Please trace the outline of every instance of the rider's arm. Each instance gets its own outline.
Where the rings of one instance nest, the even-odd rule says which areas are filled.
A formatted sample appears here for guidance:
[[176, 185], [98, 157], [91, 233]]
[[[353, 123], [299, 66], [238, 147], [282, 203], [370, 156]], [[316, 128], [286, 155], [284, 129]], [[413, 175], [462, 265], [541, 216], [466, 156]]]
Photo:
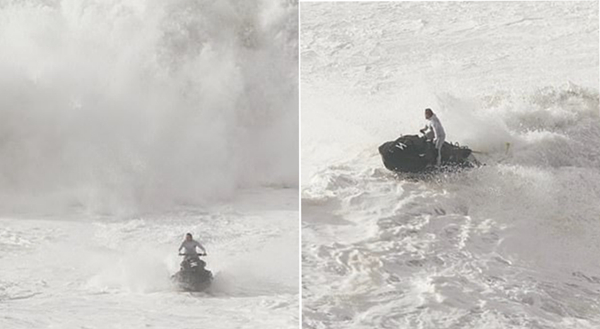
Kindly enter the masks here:
[[178, 249], [178, 253], [180, 253], [181, 250], [184, 246], [184, 244], [183, 241]]
[[201, 249], [201, 250], [205, 255], [206, 253], [206, 251], [204, 247], [203, 247], [198, 241], [196, 246], [200, 249]]
[[427, 120], [425, 125], [420, 131], [424, 134], [426, 134], [428, 131], [433, 130], [432, 122], [429, 120]]

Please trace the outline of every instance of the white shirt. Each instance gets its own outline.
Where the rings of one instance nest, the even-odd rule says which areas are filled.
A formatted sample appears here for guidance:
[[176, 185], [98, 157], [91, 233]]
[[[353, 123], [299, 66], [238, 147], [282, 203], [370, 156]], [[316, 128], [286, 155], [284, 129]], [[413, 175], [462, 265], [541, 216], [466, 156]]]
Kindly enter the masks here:
[[433, 131], [434, 135], [434, 140], [445, 140], [445, 132], [443, 127], [440, 121], [434, 113], [427, 121], [426, 127], [427, 127], [429, 131]]
[[189, 255], [197, 255], [196, 247], [197, 247], [203, 251], [203, 253], [207, 253], [206, 252], [203, 246], [198, 242], [194, 240], [188, 241], [186, 240], [182, 242], [182, 243], [178, 250], [181, 251], [182, 248], [186, 249], [185, 250], [184, 254]]

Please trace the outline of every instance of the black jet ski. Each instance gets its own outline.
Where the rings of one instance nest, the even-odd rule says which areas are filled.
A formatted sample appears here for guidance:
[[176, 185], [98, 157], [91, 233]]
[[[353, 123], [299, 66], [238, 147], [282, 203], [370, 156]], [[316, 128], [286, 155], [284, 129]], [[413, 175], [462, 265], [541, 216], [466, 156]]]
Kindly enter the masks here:
[[185, 257], [180, 266], [180, 271], [172, 276], [172, 280], [182, 289], [186, 291], [202, 291], [206, 289], [211, 285], [213, 278], [212, 272], [206, 269], [206, 263], [198, 257], [201, 256], [206, 256], [201, 254], [193, 255], [179, 254]]
[[[378, 147], [385, 167], [391, 171], [413, 173], [425, 172], [434, 169], [437, 162], [438, 153], [433, 143], [427, 140], [425, 136], [411, 135], [406, 135], [400, 137], [394, 141], [389, 141]], [[472, 154], [474, 152], [467, 147], [452, 143], [444, 142], [441, 152], [441, 161], [442, 167], [465, 168], [473, 167], [479, 164]]]

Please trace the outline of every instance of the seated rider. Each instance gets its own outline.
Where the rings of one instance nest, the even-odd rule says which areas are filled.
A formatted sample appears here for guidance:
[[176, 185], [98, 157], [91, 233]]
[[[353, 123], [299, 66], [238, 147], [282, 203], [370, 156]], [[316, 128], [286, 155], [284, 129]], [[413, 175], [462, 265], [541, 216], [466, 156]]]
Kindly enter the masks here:
[[432, 140], [434, 146], [437, 151], [437, 165], [440, 166], [441, 164], [441, 153], [442, 147], [445, 141], [445, 132], [443, 126], [438, 118], [431, 109], [427, 108], [425, 111], [425, 117], [428, 121], [426, 125], [420, 132], [423, 133], [428, 140]]
[[191, 233], [187, 233], [185, 239], [182, 243], [178, 250], [179, 253], [183, 248], [185, 253], [179, 255], [185, 255], [184, 259], [181, 264], [182, 268], [187, 262], [187, 261], [194, 258], [199, 260], [198, 255], [196, 248], [200, 249], [202, 252], [200, 255], [206, 256], [206, 252], [205, 248], [198, 242], [194, 240]]

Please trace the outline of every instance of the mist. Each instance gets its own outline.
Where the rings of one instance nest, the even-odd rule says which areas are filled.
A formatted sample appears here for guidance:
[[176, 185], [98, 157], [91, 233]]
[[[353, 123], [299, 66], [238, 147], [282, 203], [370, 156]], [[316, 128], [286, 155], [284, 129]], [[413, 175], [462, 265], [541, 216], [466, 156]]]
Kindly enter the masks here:
[[276, 1], [110, 1], [60, 1], [0, 2], [0, 212], [60, 211], [75, 208], [102, 213], [151, 211], [183, 204], [200, 204], [230, 198], [238, 189], [261, 186], [296, 187], [298, 178], [298, 149], [297, 23], [296, 3]]

